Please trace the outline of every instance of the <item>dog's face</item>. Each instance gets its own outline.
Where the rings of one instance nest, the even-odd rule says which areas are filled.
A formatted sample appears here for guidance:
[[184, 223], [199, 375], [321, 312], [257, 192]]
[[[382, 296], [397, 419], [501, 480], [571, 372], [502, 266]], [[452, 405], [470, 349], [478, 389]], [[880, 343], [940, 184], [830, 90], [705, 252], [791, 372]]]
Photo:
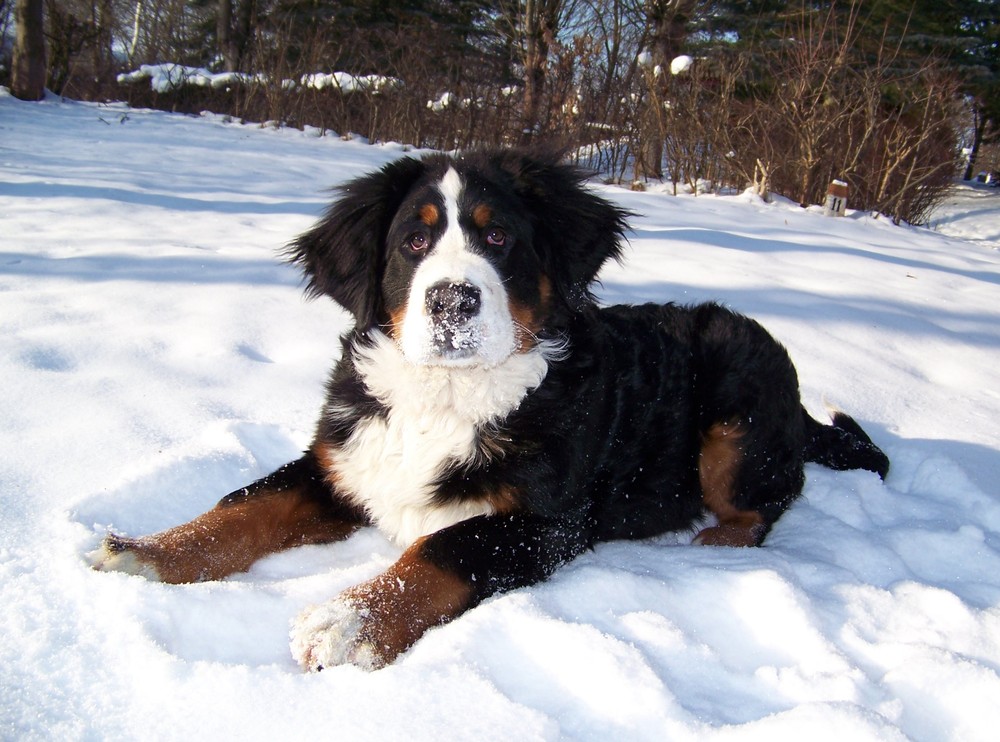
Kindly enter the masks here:
[[518, 200], [488, 179], [469, 172], [463, 175], [449, 162], [442, 174], [436, 167], [412, 189], [396, 213], [386, 237], [387, 261], [382, 283], [382, 297], [390, 320], [389, 329], [410, 362], [422, 364], [499, 364], [512, 353], [530, 348], [550, 310], [551, 292], [549, 281], [533, 248], [532, 229]]
[[401, 160], [341, 188], [342, 195], [321, 223], [290, 246], [291, 257], [306, 269], [312, 293], [328, 294], [354, 314], [360, 331], [379, 326], [397, 342], [408, 362], [422, 365], [498, 365], [512, 354], [530, 350], [549, 322], [589, 299], [588, 286], [605, 260], [618, 254], [625, 214], [582, 187], [580, 173], [547, 157], [505, 152]]

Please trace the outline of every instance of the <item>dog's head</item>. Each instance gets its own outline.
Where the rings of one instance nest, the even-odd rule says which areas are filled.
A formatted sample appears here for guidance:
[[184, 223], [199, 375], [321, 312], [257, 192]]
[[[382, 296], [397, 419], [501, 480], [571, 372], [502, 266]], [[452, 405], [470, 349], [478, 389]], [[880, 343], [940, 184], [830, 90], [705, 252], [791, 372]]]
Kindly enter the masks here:
[[359, 331], [381, 326], [399, 345], [408, 360], [418, 364], [496, 365], [512, 354], [533, 348], [538, 334], [552, 322], [592, 300], [588, 288], [607, 258], [618, 258], [626, 213], [584, 188], [582, 173], [553, 155], [502, 151], [469, 153], [455, 158], [442, 155], [401, 159], [339, 188], [339, 197], [321, 221], [289, 246], [289, 257], [306, 271], [310, 293], [330, 296], [353, 314]]

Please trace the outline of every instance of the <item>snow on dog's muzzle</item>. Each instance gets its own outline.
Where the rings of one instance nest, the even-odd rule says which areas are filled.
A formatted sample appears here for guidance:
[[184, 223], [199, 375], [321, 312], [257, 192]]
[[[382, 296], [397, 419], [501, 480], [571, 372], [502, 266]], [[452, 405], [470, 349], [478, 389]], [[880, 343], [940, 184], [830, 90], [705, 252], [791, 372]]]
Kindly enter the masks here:
[[482, 307], [482, 295], [479, 288], [468, 282], [452, 282], [442, 281], [428, 288], [425, 295], [425, 311], [431, 323], [433, 350], [444, 358], [455, 359], [466, 358], [475, 354], [481, 345], [482, 339], [479, 324], [476, 320]]

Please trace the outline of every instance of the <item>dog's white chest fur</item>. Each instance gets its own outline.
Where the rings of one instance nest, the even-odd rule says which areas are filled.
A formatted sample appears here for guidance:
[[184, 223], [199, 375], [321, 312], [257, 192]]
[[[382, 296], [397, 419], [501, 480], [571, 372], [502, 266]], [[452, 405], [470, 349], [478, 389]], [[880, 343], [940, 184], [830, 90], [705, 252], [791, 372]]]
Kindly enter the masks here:
[[543, 381], [548, 365], [546, 349], [540, 347], [523, 354], [514, 354], [497, 366], [427, 366], [410, 364], [393, 341], [381, 333], [375, 333], [373, 346], [353, 348], [355, 363], [370, 392], [389, 410], [388, 415], [367, 417], [361, 421], [344, 445], [327, 450], [338, 488], [367, 511], [379, 528], [402, 547], [410, 544], [418, 538], [474, 516], [494, 512], [486, 499], [443, 504], [434, 501], [434, 485], [446, 467], [467, 462], [476, 455], [479, 430], [515, 410], [527, 393]]

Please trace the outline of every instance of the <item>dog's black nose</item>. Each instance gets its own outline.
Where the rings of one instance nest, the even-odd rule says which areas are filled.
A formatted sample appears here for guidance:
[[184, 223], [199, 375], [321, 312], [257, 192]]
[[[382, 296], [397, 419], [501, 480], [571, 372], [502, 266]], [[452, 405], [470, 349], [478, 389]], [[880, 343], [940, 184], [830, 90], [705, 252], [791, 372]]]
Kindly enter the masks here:
[[442, 282], [433, 285], [426, 290], [425, 303], [428, 314], [435, 320], [451, 319], [453, 321], [465, 321], [474, 317], [479, 313], [481, 306], [481, 294], [480, 289], [470, 283], [458, 283]]

